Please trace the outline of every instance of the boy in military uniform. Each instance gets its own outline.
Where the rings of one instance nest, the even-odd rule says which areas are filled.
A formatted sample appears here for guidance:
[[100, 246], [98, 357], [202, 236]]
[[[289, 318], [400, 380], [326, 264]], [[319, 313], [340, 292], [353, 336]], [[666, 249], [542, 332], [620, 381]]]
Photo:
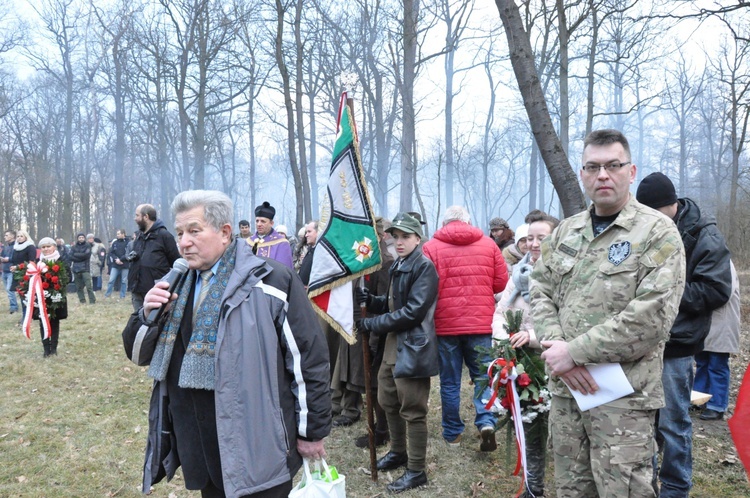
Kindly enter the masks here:
[[438, 275], [431, 261], [424, 256], [418, 246], [423, 236], [420, 222], [408, 213], [399, 213], [386, 231], [394, 237], [398, 258], [389, 271], [390, 281], [387, 293], [381, 296], [371, 296], [366, 288], [358, 290], [357, 300], [366, 303], [369, 312], [383, 314], [357, 320], [357, 329], [375, 334], [387, 334], [383, 359], [378, 376], [378, 401], [385, 411], [390, 431], [391, 445], [389, 452], [377, 462], [377, 470], [391, 470], [407, 465], [406, 473], [387, 486], [391, 492], [400, 492], [426, 485], [427, 411], [431, 377], [438, 374], [438, 352], [433, 317], [437, 297]]

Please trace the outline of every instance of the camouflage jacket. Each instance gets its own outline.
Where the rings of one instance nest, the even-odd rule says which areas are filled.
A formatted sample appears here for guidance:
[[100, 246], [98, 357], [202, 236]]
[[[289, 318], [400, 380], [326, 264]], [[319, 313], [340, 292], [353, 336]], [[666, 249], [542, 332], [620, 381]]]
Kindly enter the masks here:
[[[664, 405], [661, 377], [664, 345], [678, 310], [685, 283], [685, 257], [682, 241], [674, 223], [665, 216], [639, 203], [632, 197], [612, 224], [594, 239], [590, 212], [586, 211], [567, 219], [544, 242], [541, 256], [534, 268], [530, 289], [532, 314], [539, 340], [563, 340], [569, 343], [569, 351], [576, 364], [620, 363], [635, 392], [627, 397], [611, 402], [610, 406], [635, 409], [655, 409]], [[549, 384], [552, 394], [570, 397], [570, 392], [559, 378], [551, 377]]]

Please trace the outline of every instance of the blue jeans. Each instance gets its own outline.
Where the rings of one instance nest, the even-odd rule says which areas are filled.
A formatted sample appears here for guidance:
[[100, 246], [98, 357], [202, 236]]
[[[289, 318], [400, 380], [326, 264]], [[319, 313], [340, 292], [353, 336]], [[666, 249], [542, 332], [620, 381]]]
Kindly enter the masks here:
[[706, 352], [705, 351], [695, 355], [696, 367], [694, 390], [713, 395], [706, 405], [706, 408], [720, 412], [725, 412], [728, 406], [729, 398], [730, 380], [729, 353]]
[[13, 273], [9, 272], [3, 272], [2, 275], [3, 284], [8, 296], [9, 301], [10, 311], [18, 311], [17, 294], [15, 290], [12, 290], [13, 286]]
[[491, 345], [491, 334], [481, 335], [438, 336], [440, 372], [440, 391], [442, 407], [442, 420], [443, 436], [446, 441], [453, 442], [463, 431], [465, 427], [459, 413], [461, 388], [462, 368], [465, 361], [469, 370], [470, 376], [474, 383], [474, 396], [473, 401], [476, 413], [475, 422], [477, 429], [487, 426], [494, 427], [496, 422], [495, 415], [484, 408], [483, 398], [489, 398], [489, 387], [482, 393], [477, 381], [487, 372], [484, 364], [490, 361], [489, 357], [476, 351], [475, 346], [481, 346], [489, 349]]
[[662, 379], [665, 397], [665, 407], [659, 410], [657, 426], [657, 441], [662, 449], [662, 459], [659, 471], [659, 480], [661, 484], [659, 498], [687, 497], [692, 485], [692, 423], [689, 413], [691, 391], [693, 384], [693, 356], [675, 358], [669, 357], [664, 358]]
[[128, 281], [129, 268], [118, 268], [113, 266], [110, 270], [110, 274], [107, 289], [105, 293], [105, 297], [108, 297], [112, 294], [114, 285], [119, 275], [121, 281], [120, 298], [124, 298], [126, 294]]

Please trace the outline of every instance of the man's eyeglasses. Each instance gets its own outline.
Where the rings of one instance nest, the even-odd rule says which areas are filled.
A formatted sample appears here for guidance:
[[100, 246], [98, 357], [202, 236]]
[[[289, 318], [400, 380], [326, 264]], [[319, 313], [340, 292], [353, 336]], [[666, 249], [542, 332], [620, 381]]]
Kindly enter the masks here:
[[589, 174], [598, 174], [601, 168], [604, 168], [608, 173], [619, 171], [624, 167], [630, 164], [630, 162], [609, 162], [611, 163], [601, 164], [590, 163], [582, 166], [583, 171]]

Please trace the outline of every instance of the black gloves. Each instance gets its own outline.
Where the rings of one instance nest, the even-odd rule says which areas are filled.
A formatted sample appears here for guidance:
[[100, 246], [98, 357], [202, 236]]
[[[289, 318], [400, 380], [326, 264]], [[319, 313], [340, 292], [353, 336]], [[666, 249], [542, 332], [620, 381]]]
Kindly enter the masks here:
[[367, 328], [365, 324], [366, 323], [366, 319], [357, 319], [355, 323], [355, 327], [357, 331], [362, 332], [362, 333], [367, 332]]
[[366, 306], [370, 305], [372, 300], [372, 296], [367, 288], [355, 287], [355, 293], [356, 301], [360, 306], [364, 304]]

